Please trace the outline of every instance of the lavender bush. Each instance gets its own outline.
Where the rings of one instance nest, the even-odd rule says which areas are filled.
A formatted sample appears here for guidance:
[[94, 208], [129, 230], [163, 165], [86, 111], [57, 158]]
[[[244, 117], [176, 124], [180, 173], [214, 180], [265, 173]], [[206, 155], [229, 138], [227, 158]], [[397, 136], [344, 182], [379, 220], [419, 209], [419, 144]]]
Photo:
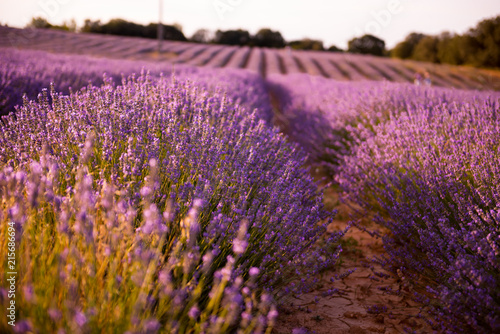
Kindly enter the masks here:
[[265, 82], [258, 75], [245, 71], [240, 71], [233, 69], [220, 69], [216, 70], [178, 65], [174, 66], [168, 63], [109, 59], [99, 58], [88, 56], [52, 54], [43, 51], [23, 50], [18, 50], [10, 48], [0, 48], [0, 57], [2, 61], [0, 65], [0, 115], [5, 115], [15, 111], [15, 106], [23, 104], [23, 94], [29, 99], [35, 99], [41, 90], [49, 87], [52, 82], [56, 90], [65, 94], [81, 89], [91, 83], [97, 86], [103, 85], [103, 72], [117, 84], [121, 83], [123, 77], [127, 77], [132, 74], [147, 71], [150, 76], [157, 78], [164, 76], [168, 78], [175, 73], [175, 77], [179, 79], [194, 78], [197, 85], [209, 91], [225, 92], [231, 99], [249, 112], [255, 109], [259, 109], [258, 116], [267, 121], [271, 120], [272, 110], [266, 90]]
[[281, 122], [287, 133], [312, 154], [312, 159], [332, 172], [345, 195], [345, 200], [362, 206], [361, 214], [376, 214], [375, 221], [391, 230], [383, 239], [389, 258], [377, 259], [399, 274], [405, 283], [414, 287], [418, 297], [431, 305], [436, 318], [435, 326], [445, 332], [489, 333], [500, 331], [500, 297], [497, 287], [500, 282], [500, 233], [498, 221], [498, 162], [499, 124], [498, 119], [499, 93], [463, 91], [403, 84], [362, 82], [358, 83], [346, 83], [302, 75], [283, 76], [275, 75], [270, 78], [270, 88], [280, 102]]
[[352, 148], [376, 134], [375, 128], [380, 124], [400, 115], [409, 109], [419, 106], [429, 108], [442, 103], [448, 103], [454, 101], [468, 103], [474, 103], [486, 97], [488, 93], [482, 93], [471, 91], [457, 91], [443, 88], [429, 87], [419, 87], [409, 84], [367, 81], [357, 82], [345, 82], [326, 79], [318, 76], [312, 76], [301, 74], [273, 75], [269, 77], [269, 87], [272, 93], [279, 102], [280, 117], [281, 124], [287, 134], [302, 146], [311, 155], [311, 161], [324, 167], [334, 175], [342, 169], [342, 158], [350, 153]]
[[[460, 102], [413, 106], [399, 116], [379, 125], [374, 129], [376, 134], [359, 145], [351, 156], [345, 158], [342, 170], [337, 179], [347, 195], [348, 200], [359, 204], [368, 211], [377, 212], [376, 221], [393, 232], [383, 239], [389, 258], [379, 259], [396, 270], [404, 280], [412, 282], [423, 300], [428, 299], [438, 320], [435, 325], [443, 331], [449, 333], [492, 333], [500, 330], [500, 222], [499, 218], [500, 208], [500, 166], [498, 157], [500, 138], [500, 125], [499, 118], [500, 96], [495, 94], [472, 103], [462, 102], [470, 98], [460, 92], [448, 93]], [[425, 294], [419, 285], [426, 289]]]
[[[37, 102], [28, 102], [14, 114], [3, 118], [0, 136], [1, 237], [0, 264], [5, 267], [9, 221], [16, 227], [17, 270], [21, 279], [18, 294], [18, 329], [46, 332], [64, 331], [217, 333], [230, 331], [244, 333], [269, 331], [277, 314], [272, 304], [292, 292], [302, 292], [314, 283], [316, 274], [334, 263], [338, 254], [315, 247], [332, 215], [323, 209], [320, 192], [304, 167], [305, 155], [264, 121], [223, 94], [206, 91], [190, 81], [143, 75], [126, 80], [118, 87], [107, 77], [101, 87], [90, 86], [69, 96], [44, 91]], [[327, 244], [337, 244], [338, 234], [323, 241]], [[1, 300], [4, 308], [7, 300], [2, 289]], [[0, 323], [6, 328], [5, 317]]]
[[[107, 72], [109, 77], [114, 78], [118, 83], [121, 79], [121, 74], [125, 75], [140, 72], [145, 63], [130, 61], [113, 61], [85, 56], [79, 56], [57, 55], [39, 51], [18, 50], [10, 48], [0, 48], [0, 55], [1, 60], [0, 69], [0, 114], [4, 115], [14, 111], [14, 106], [22, 104], [22, 98], [25, 93], [29, 99], [34, 99], [43, 88], [48, 88], [51, 82], [54, 82], [58, 91], [69, 94], [70, 89], [78, 90], [92, 82], [96, 85], [101, 85], [103, 72]], [[164, 66], [163, 71], [167, 72], [171, 69]]]

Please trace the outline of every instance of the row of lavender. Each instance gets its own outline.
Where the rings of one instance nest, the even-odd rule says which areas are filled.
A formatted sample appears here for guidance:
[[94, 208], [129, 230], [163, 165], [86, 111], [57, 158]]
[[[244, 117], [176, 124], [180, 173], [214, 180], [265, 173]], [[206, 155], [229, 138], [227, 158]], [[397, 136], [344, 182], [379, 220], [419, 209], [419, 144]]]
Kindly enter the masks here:
[[[17, 326], [11, 327], [4, 316], [0, 321], [0, 331], [63, 333], [93, 332], [166, 333], [261, 333], [270, 331], [277, 315], [274, 302], [288, 295], [306, 290], [315, 283], [317, 273], [333, 265], [337, 257], [338, 233], [323, 240], [325, 226], [333, 215], [323, 208], [321, 194], [305, 167], [305, 153], [269, 125], [270, 105], [262, 82], [246, 72], [206, 72], [185, 68], [177, 69], [175, 77], [161, 76], [153, 66], [151, 75], [132, 76], [117, 85], [119, 70], [126, 74], [139, 70], [142, 64], [4, 50], [2, 56], [9, 57], [9, 66], [2, 67], [2, 97], [6, 96], [5, 90], [26, 90], [30, 95], [53, 80], [57, 89], [76, 89], [68, 97], [47, 89], [35, 101], [27, 102], [14, 113], [4, 118], [0, 131], [0, 267], [7, 268], [8, 252], [15, 254], [17, 278], [15, 317]], [[9, 306], [6, 270], [2, 269], [0, 301], [4, 310]], [[76, 91], [87, 79], [100, 83], [100, 87], [90, 85]], [[110, 75], [101, 80], [94, 75], [105, 68]], [[321, 240], [325, 248], [313, 247]], [[22, 78], [31, 78], [28, 86]]]
[[349, 155], [352, 148], [358, 145], [375, 134], [377, 125], [398, 116], [409, 109], [419, 107], [428, 108], [445, 103], [478, 103], [488, 97], [489, 93], [474, 91], [464, 91], [452, 90], [439, 87], [425, 87], [408, 84], [366, 81], [362, 82], [342, 82], [308, 75], [297, 74], [293, 75], [274, 75], [269, 78], [267, 83], [270, 93], [279, 103], [277, 119], [285, 132], [303, 147], [311, 155], [311, 159], [335, 175], [339, 172], [338, 167], [344, 157]]
[[289, 134], [310, 151], [317, 162], [332, 172], [345, 195], [345, 199], [362, 207], [361, 215], [375, 213], [375, 221], [393, 232], [383, 238], [388, 258], [378, 259], [399, 274], [403, 280], [412, 284], [419, 299], [430, 305], [435, 318], [434, 327], [448, 333], [491, 333], [500, 331], [500, 186], [500, 94], [491, 92], [472, 92], [389, 84], [383, 85], [342, 83], [302, 76], [284, 78], [277, 76], [271, 79], [273, 91], [283, 102], [281, 106], [283, 121]]
[[23, 51], [11, 48], [0, 48], [0, 57], [2, 61], [0, 65], [0, 115], [6, 115], [15, 110], [15, 106], [22, 105], [24, 94], [30, 100], [35, 99], [43, 88], [48, 88], [52, 82], [56, 91], [66, 94], [80, 89], [90, 84], [98, 86], [102, 85], [104, 73], [116, 83], [120, 83], [123, 78], [146, 71], [154, 78], [175, 76], [179, 79], [195, 78], [198, 85], [212, 91], [226, 92], [229, 98], [250, 110], [259, 109], [259, 116], [269, 121], [272, 113], [264, 82], [256, 75], [232, 69], [222, 69], [216, 72], [208, 69], [146, 61], [114, 60], [76, 55], [57, 55], [40, 51]]

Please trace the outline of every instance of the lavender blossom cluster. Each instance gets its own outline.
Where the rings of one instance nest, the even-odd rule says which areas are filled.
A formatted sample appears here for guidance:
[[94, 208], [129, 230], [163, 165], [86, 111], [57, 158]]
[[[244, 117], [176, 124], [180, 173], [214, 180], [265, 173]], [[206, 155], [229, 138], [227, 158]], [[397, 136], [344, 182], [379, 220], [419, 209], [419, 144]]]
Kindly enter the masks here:
[[[2, 222], [13, 221], [17, 227], [18, 261], [17, 270], [23, 278], [19, 296], [20, 330], [45, 332], [108, 331], [131, 332], [260, 333], [270, 330], [277, 315], [273, 302], [293, 293], [305, 291], [317, 282], [316, 273], [335, 264], [338, 254], [316, 246], [333, 214], [323, 209], [322, 196], [304, 165], [306, 159], [304, 153], [250, 109], [242, 107], [220, 91], [208, 91], [195, 82], [168, 77], [142, 75], [129, 77], [118, 86], [106, 76], [101, 87], [89, 86], [68, 96], [56, 92], [54, 87], [41, 93], [36, 101], [28, 101], [13, 114], [4, 117], [0, 133], [0, 216]], [[5, 266], [7, 228], [0, 229], [0, 265]], [[323, 243], [336, 245], [340, 234], [331, 234]], [[6, 305], [5, 289], [0, 292], [1, 305]], [[248, 96], [244, 103], [258, 100]]]
[[457, 102], [415, 105], [408, 107], [405, 112], [374, 128], [375, 135], [357, 146], [351, 155], [344, 158], [337, 180], [345, 192], [347, 200], [359, 204], [368, 212], [376, 212], [376, 222], [390, 229], [391, 233], [383, 238], [388, 257], [378, 260], [398, 271], [402, 280], [414, 286], [422, 301], [428, 302], [436, 316], [435, 327], [447, 333], [494, 333], [500, 331], [500, 225], [500, 165], [498, 156], [500, 147], [500, 94], [489, 92], [490, 98], [482, 96], [474, 102], [466, 102], [471, 97], [460, 91], [447, 93]]

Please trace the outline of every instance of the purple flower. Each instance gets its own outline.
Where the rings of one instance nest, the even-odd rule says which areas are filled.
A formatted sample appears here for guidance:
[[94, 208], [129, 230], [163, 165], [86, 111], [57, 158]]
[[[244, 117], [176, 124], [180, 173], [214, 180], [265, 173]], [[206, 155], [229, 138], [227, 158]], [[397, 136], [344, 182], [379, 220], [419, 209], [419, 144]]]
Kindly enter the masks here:
[[83, 327], [86, 323], [87, 322], [87, 318], [86, 318], [85, 314], [80, 311], [76, 311], [75, 315], [74, 316], [74, 320], [79, 327]]
[[156, 333], [161, 327], [161, 325], [157, 319], [151, 319], [149, 320], [148, 320], [143, 324], [143, 328], [145, 333]]
[[14, 332], [17, 333], [25, 333], [32, 332], [33, 330], [33, 326], [31, 320], [27, 319], [28, 320], [22, 320], [16, 323], [14, 328]]
[[189, 310], [188, 315], [191, 319], [196, 319], [200, 313], [200, 312], [197, 306], [194, 306]]
[[246, 240], [242, 240], [236, 239], [233, 242], [233, 250], [235, 254], [242, 254], [244, 253], [246, 249], [248, 244]]
[[29, 286], [24, 285], [22, 289], [24, 299], [28, 302], [32, 302], [36, 301], [36, 296], [34, 293], [34, 289], [32, 285], [27, 285]]
[[250, 268], [249, 272], [250, 276], [257, 276], [259, 274], [260, 270], [258, 268], [254, 267], [253, 267], [251, 268]]

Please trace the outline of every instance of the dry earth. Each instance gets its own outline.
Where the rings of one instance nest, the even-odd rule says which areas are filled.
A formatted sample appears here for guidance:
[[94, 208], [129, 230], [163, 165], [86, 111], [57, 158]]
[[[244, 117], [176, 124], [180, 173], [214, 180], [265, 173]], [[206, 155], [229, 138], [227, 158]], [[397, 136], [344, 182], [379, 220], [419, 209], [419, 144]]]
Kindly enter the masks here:
[[[419, 333], [431, 333], [435, 332], [419, 314], [425, 314], [425, 306], [413, 301], [404, 281], [373, 261], [374, 257], [381, 257], [385, 252], [381, 238], [366, 231], [377, 230], [383, 234], [379, 227], [368, 218], [357, 219], [358, 227], [352, 226], [343, 238], [341, 256], [338, 267], [322, 274], [320, 283], [315, 291], [299, 296], [290, 297], [279, 309], [279, 316], [273, 334], [307, 334], [311, 333], [326, 334], [403, 333], [407, 330]], [[339, 201], [339, 190], [333, 186], [324, 190], [324, 204], [328, 210], [337, 210], [336, 220], [329, 225], [327, 233], [344, 230], [353, 218], [353, 208]], [[270, 96], [274, 114], [273, 122], [286, 135], [289, 131], [289, 119], [280, 111], [278, 98], [272, 92]], [[313, 169], [312, 174], [316, 180], [328, 181], [328, 177], [322, 171]], [[344, 279], [331, 282], [331, 277], [351, 270], [356, 270]], [[325, 297], [326, 291], [338, 289], [338, 293]], [[385, 291], [399, 291], [398, 295]]]
[[[352, 227], [344, 237], [340, 266], [322, 275], [320, 285], [316, 290], [304, 295], [292, 297], [281, 306], [279, 310], [280, 315], [273, 333], [278, 334], [299, 334], [312, 333], [325, 334], [350, 333], [354, 334], [373, 333], [404, 333], [406, 329], [414, 330], [418, 333], [433, 333], [432, 329], [419, 315], [423, 308], [425, 314], [425, 306], [413, 301], [403, 281], [398, 277], [385, 270], [378, 264], [372, 261], [373, 257], [384, 254], [384, 250], [382, 240], [356, 227]], [[339, 205], [335, 189], [329, 189], [325, 194], [325, 204], [329, 207], [336, 207], [339, 211], [337, 219], [328, 228], [329, 232], [345, 229], [349, 218], [349, 208], [344, 205]], [[331, 283], [330, 278], [338, 274], [352, 269], [357, 270], [344, 279]], [[362, 228], [371, 229], [377, 228], [367, 220], [361, 223]], [[389, 294], [383, 291], [387, 288], [396, 291], [401, 291], [400, 295]], [[326, 291], [337, 288], [339, 292], [329, 296], [325, 296]]]

